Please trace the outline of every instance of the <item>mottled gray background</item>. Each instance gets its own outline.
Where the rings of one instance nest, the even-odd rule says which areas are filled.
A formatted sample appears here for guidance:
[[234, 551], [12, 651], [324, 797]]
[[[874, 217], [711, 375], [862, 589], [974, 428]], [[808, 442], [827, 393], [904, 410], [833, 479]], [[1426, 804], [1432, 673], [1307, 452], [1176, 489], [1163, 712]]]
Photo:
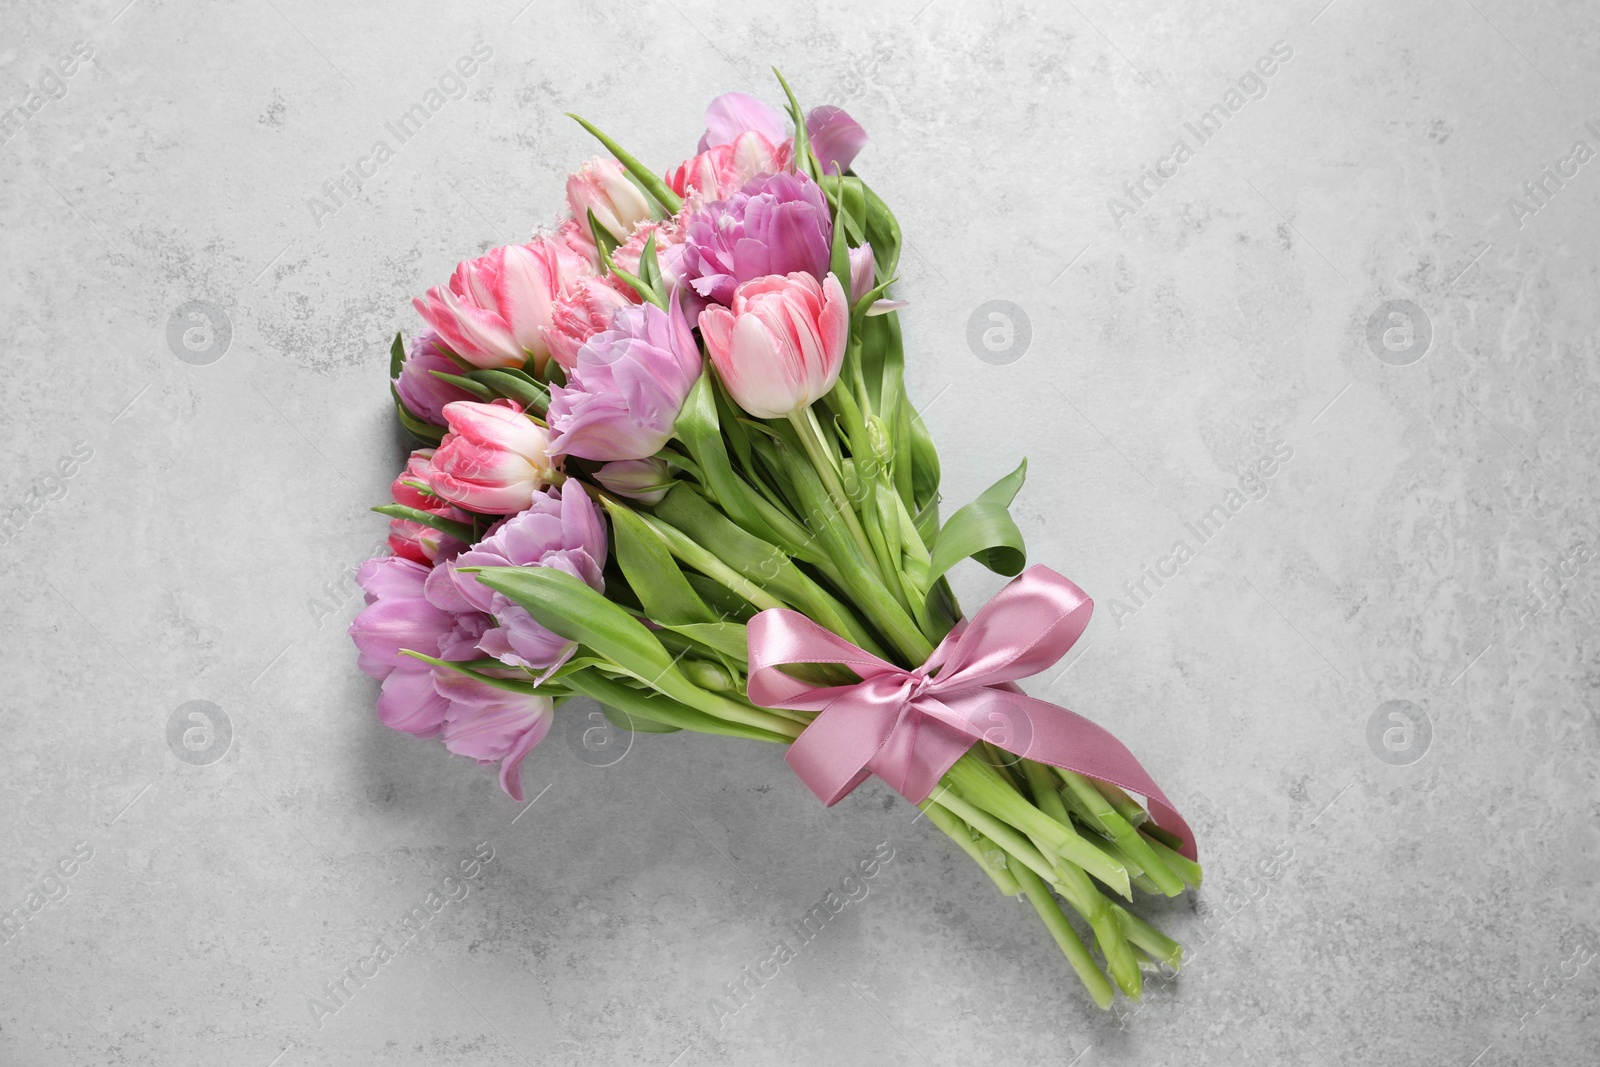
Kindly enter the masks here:
[[[1499, 0], [964, 4], [953, 0], [768, 7], [752, 15], [713, 2], [336, 5], [309, 0], [9, 2], [0, 16], [0, 107], [15, 107], [79, 41], [91, 55], [0, 149], [4, 476], [0, 905], [14, 908], [74, 846], [93, 853], [0, 950], [0, 1063], [21, 1065], [604, 1064], [1390, 1064], [1489, 1067], [1593, 1062], [1597, 996], [1596, 441], [1600, 162], [1577, 163], [1575, 141], [1600, 150], [1600, 13], [1585, 4]], [[554, 218], [565, 176], [592, 148], [564, 111], [580, 110], [662, 168], [692, 151], [706, 100], [730, 88], [774, 95], [775, 61], [807, 102], [844, 104], [873, 137], [857, 166], [900, 214], [910, 387], [943, 451], [948, 500], [965, 501], [1026, 454], [1033, 474], [1015, 509], [1033, 552], [1095, 595], [1101, 609], [1068, 670], [1034, 686], [1125, 736], [1198, 827], [1209, 878], [1196, 898], [1141, 906], [1196, 950], [1190, 968], [1134, 1012], [1097, 1013], [1025, 904], [1008, 901], [881, 784], [824, 811], [770, 747], [684, 735], [640, 738], [614, 766], [589, 766], [560, 725], [524, 769], [533, 806], [513, 804], [471, 763], [381, 727], [343, 631], [359, 602], [350, 574], [384, 534], [374, 514], [402, 455], [384, 385], [388, 337], [418, 325], [408, 301], [468, 257]], [[495, 858], [419, 940], [316, 1026], [307, 1002], [483, 840]], [[859, 901], [722, 1026], [710, 1003], [880, 841], [896, 851]], [[494, 57], [337, 212], [308, 204], [478, 41]], [[1293, 55], [1143, 204], [1124, 192], [1280, 41]], [[1187, 529], [1275, 448], [1292, 456], [1202, 547]], [[169, 746], [169, 723], [187, 701], [211, 701], [213, 733]], [[1197, 551], [1147, 597], [1126, 591], [1182, 539]], [[970, 565], [956, 579], [968, 605], [1000, 584]], [[1404, 700], [1420, 727], [1377, 709]]]

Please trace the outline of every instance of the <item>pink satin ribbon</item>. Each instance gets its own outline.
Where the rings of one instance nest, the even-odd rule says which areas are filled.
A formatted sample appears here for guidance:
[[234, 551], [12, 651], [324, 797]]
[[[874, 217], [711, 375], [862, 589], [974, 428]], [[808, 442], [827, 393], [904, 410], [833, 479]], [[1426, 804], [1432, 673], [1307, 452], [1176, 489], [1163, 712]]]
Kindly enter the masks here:
[[[1013, 683], [1049, 668], [1069, 650], [1088, 625], [1094, 604], [1077, 585], [1046, 567], [1035, 565], [1013, 580], [971, 618], [958, 623], [922, 666], [908, 670], [875, 657], [794, 611], [768, 608], [748, 622], [748, 697], [759, 706], [820, 712], [788, 750], [786, 760], [804, 783], [828, 806], [836, 803], [872, 774], [882, 778], [914, 803], [924, 801], [947, 770], [979, 739], [987, 740], [1017, 755], [1105, 781], [1146, 798], [1154, 823], [1181, 839], [1183, 856], [1197, 858], [1192, 830], [1129, 750], [1105, 729], [1066, 708], [1027, 696]], [[825, 687], [808, 684], [777, 669], [783, 664], [834, 663], [850, 667], [862, 680], [852, 685]]]

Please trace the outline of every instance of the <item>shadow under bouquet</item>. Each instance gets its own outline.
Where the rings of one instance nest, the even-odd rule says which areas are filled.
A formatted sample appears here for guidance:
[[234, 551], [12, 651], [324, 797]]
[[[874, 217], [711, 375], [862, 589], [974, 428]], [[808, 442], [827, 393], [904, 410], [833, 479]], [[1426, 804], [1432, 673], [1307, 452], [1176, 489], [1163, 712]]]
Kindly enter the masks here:
[[[888, 298], [902, 242], [893, 213], [850, 168], [866, 134], [842, 109], [824, 106], [804, 113], [785, 83], [788, 116], [743, 93], [716, 98], [695, 156], [665, 174], [650, 169], [581, 118], [607, 151], [568, 178], [569, 215], [557, 228], [466, 262], [414, 304], [429, 329], [393, 346], [390, 372], [398, 418], [420, 444], [392, 486], [390, 554], [364, 563], [358, 576], [368, 602], [351, 626], [362, 670], [383, 682], [377, 710], [384, 723], [498, 767], [501, 787], [521, 801], [520, 766], [571, 697], [590, 697], [618, 727], [639, 732], [695, 731], [787, 746], [787, 762], [826, 805], [876, 774], [918, 806], [1006, 895], [1025, 895], [1099, 1007], [1141, 993], [1143, 970], [1179, 966], [1181, 947], [1133, 913], [1133, 888], [1174, 897], [1201, 879], [1191, 831], [1129, 751], [1108, 732], [1068, 710], [1027, 696], [1016, 683], [1056, 663], [1087, 626], [1093, 603], [1076, 585], [1040, 565], [1025, 569], [1023, 538], [1007, 511], [1024, 478], [1025, 464], [942, 520], [938, 452], [904, 391], [899, 303]], [[968, 557], [1014, 580], [970, 618], [959, 611], [945, 574]]]

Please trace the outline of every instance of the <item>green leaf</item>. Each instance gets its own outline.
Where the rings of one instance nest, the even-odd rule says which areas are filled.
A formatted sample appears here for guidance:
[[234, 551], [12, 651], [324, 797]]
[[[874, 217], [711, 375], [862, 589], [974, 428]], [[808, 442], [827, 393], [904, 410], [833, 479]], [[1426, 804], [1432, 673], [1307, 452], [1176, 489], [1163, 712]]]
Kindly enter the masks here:
[[804, 171], [810, 178], [817, 179], [822, 172], [811, 150], [803, 112], [794, 93], [778, 69], [774, 66], [773, 71], [788, 98], [790, 115], [795, 127], [793, 143], [793, 154], [797, 168]]
[[666, 298], [645, 280], [641, 277], [628, 272], [612, 262], [610, 266], [611, 273], [620, 279], [635, 290], [643, 300], [647, 301], [664, 310], [668, 309]]
[[[658, 640], [639, 621], [579, 579], [552, 567], [493, 567], [476, 570], [480, 582], [523, 606], [540, 624], [563, 637], [586, 646], [649, 685], [673, 672], [672, 658]], [[464, 567], [460, 573], [474, 573], [474, 569]]]
[[894, 215], [887, 206], [863, 181], [860, 185], [864, 201], [865, 239], [873, 245], [878, 266], [884, 277], [896, 275], [902, 241], [900, 228]]
[[587, 221], [594, 241], [597, 247], [601, 261], [609, 269], [613, 269], [610, 257], [619, 243], [618, 239], [599, 223], [592, 209], [587, 209]]
[[559, 687], [538, 684], [526, 679], [509, 679], [490, 675], [460, 662], [448, 661], [405, 648], [402, 653], [439, 668], [452, 670], [495, 688], [524, 695], [553, 696], [562, 695]]
[[415, 522], [449, 535], [470, 545], [477, 540], [475, 532], [471, 526], [457, 521], [439, 517], [422, 510], [395, 503], [372, 507], [372, 511], [392, 517]]
[[686, 572], [684, 576], [691, 586], [706, 604], [721, 618], [745, 622], [755, 614], [758, 609], [717, 581], [697, 572]]
[[470, 378], [441, 371], [434, 370], [429, 372], [437, 378], [456, 386], [471, 394], [484, 402], [489, 402], [496, 399], [497, 394], [488, 387]]
[[1025, 546], [1021, 533], [1007, 510], [1026, 477], [1026, 463], [1024, 459], [1015, 470], [998, 481], [972, 502], [957, 510], [940, 530], [933, 546], [929, 580], [937, 579], [958, 562], [970, 556], [994, 572], [1008, 576], [1019, 574], [1026, 562]]
[[630, 714], [626, 711], [607, 704], [598, 704], [606, 719], [619, 728], [634, 733], [668, 734], [682, 731], [680, 727], [671, 726], [652, 720]]
[[621, 709], [634, 717], [677, 728], [698, 732], [788, 744], [789, 738], [754, 726], [722, 720], [659, 694], [642, 691], [624, 682], [609, 678], [592, 671], [581, 671], [566, 679], [566, 684], [574, 691], [590, 697], [603, 705]]
[[716, 616], [689, 584], [676, 561], [660, 538], [628, 506], [607, 497], [603, 503], [612, 520], [615, 548], [619, 565], [639, 598], [646, 615], [657, 624], [676, 628], [680, 624], [717, 622]]
[[406, 356], [404, 341], [401, 333], [397, 331], [390, 349], [391, 356], [389, 374], [391, 380], [398, 378], [401, 372]]
[[[641, 252], [639, 264], [639, 277], [655, 293], [664, 294], [663, 279], [659, 266], [654, 230], [648, 236]], [[661, 306], [665, 307], [664, 300]]]
[[479, 369], [469, 373], [467, 377], [493, 391], [499, 396], [517, 401], [525, 410], [532, 410], [541, 414], [548, 409], [549, 396], [546, 390], [520, 371], [497, 369]]
[[602, 144], [634, 178], [665, 210], [668, 215], [675, 215], [681, 206], [682, 200], [667, 187], [662, 179], [634, 157], [625, 151], [612, 139], [588, 121], [573, 113], [566, 113]]
[[396, 408], [397, 416], [404, 429], [420, 442], [434, 446], [438, 445], [446, 431], [441, 427], [436, 426], [421, 419], [409, 410], [391, 385], [391, 390]]
[[760, 516], [748, 496], [750, 491], [740, 483], [732, 468], [719, 421], [712, 382], [712, 369], [709, 360], [687, 398], [675, 424], [675, 432], [705, 475], [707, 488], [733, 521], [765, 540], [778, 540], [771, 528]]
[[715, 621], [683, 624], [662, 624], [670, 629], [734, 660], [743, 668], [748, 662], [746, 626], [742, 623], [729, 621]]

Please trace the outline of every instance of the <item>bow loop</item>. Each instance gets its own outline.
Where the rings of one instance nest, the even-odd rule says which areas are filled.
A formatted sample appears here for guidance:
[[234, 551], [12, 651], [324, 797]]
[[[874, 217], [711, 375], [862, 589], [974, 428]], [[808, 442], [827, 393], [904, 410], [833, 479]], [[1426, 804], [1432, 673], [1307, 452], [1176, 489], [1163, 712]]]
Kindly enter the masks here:
[[[925, 800], [951, 766], [977, 741], [984, 739], [1018, 755], [1105, 781], [1146, 797], [1155, 824], [1179, 837], [1182, 854], [1195, 859], [1194, 837], [1185, 822], [1130, 751], [1104, 728], [1062, 707], [1026, 696], [1014, 683], [1050, 667], [1070, 649], [1087, 626], [1094, 605], [1078, 586], [1046, 567], [1034, 566], [1013, 580], [971, 618], [956, 625], [924, 664], [910, 670], [886, 662], [791, 610], [767, 609], [748, 621], [748, 697], [758, 705], [819, 713], [785, 755], [793, 770], [824, 803], [831, 806], [874, 773], [915, 803]], [[782, 672], [783, 664], [830, 663], [850, 667], [862, 680], [851, 685], [815, 686]]]

